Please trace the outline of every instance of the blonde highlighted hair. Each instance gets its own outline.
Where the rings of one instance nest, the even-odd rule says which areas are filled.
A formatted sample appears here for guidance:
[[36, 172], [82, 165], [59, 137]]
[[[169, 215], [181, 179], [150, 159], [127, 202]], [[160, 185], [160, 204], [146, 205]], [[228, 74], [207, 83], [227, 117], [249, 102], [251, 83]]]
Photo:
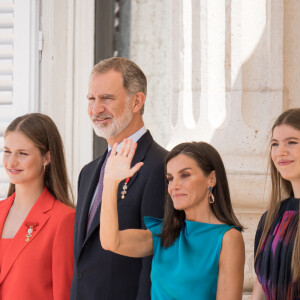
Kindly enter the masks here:
[[[280, 174], [276, 168], [272, 160], [270, 154], [269, 161], [269, 166], [271, 178], [271, 193], [270, 198], [268, 204], [268, 208], [263, 229], [260, 241], [259, 242], [255, 256], [255, 261], [262, 246], [279, 211], [280, 205], [283, 199], [289, 197], [294, 196], [294, 194], [291, 183], [290, 181], [284, 179]], [[295, 109], [290, 109], [282, 113], [277, 119], [274, 124], [272, 128], [272, 136], [275, 127], [282, 125], [289, 125], [295, 129], [300, 131], [300, 108], [293, 108]], [[300, 279], [300, 223], [298, 220], [298, 226], [295, 239], [291, 265], [293, 280], [294, 282]], [[299, 212], [299, 221], [300, 219], [300, 210]]]

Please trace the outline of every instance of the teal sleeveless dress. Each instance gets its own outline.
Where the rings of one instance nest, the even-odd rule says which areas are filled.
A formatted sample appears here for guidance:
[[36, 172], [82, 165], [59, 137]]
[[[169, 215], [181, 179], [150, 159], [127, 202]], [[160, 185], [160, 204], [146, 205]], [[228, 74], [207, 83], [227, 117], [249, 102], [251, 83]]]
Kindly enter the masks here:
[[202, 223], [186, 220], [180, 235], [170, 247], [166, 249], [161, 243], [160, 237], [158, 236], [161, 232], [163, 224], [163, 220], [158, 219], [151, 217], [144, 217], [146, 227], [152, 232], [153, 240], [153, 255], [151, 275], [151, 280], [152, 284], [151, 291], [151, 299], [154, 300], [180, 300], [185, 299], [194, 300], [209, 300], [216, 299], [217, 284], [218, 278], [218, 266], [221, 247], [224, 234], [234, 226], [223, 224], [218, 225], [214, 224]]

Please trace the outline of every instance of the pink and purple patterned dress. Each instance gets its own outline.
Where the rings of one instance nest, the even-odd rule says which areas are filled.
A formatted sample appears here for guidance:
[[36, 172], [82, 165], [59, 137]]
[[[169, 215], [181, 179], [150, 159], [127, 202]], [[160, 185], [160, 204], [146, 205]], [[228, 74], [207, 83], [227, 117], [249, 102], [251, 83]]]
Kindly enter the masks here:
[[[268, 300], [293, 300], [300, 299], [300, 282], [292, 282], [291, 263], [293, 250], [296, 232], [298, 227], [299, 213], [299, 203], [300, 199], [296, 199], [292, 197], [283, 201], [282, 202], [279, 212], [261, 249], [255, 263], [255, 270], [258, 279], [262, 286]], [[259, 223], [255, 238], [255, 254], [262, 232], [266, 213], [264, 213]]]

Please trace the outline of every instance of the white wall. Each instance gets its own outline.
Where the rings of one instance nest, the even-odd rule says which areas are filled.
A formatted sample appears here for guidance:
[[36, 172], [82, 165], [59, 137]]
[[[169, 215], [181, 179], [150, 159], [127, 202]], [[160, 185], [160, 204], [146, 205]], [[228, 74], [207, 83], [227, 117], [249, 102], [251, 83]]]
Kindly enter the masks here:
[[87, 163], [92, 160], [92, 129], [87, 112], [87, 88], [89, 75], [93, 65], [94, 55], [94, 0], [82, 0], [54, 0], [52, 1], [43, 1], [42, 8], [43, 50], [41, 73], [41, 111], [52, 117], [59, 129], [64, 142], [68, 167], [74, 191], [76, 192], [78, 175], [82, 167]]

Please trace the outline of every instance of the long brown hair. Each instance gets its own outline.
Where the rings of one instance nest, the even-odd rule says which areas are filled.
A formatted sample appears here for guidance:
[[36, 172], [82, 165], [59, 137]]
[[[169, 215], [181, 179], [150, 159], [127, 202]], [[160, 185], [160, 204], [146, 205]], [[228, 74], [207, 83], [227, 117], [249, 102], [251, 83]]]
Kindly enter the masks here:
[[[20, 132], [30, 139], [39, 150], [41, 155], [45, 155], [48, 151], [50, 152], [51, 162], [45, 167], [44, 183], [51, 194], [57, 199], [63, 203], [74, 208], [73, 195], [70, 183], [68, 179], [65, 158], [64, 149], [61, 137], [55, 124], [51, 118], [46, 115], [39, 113], [31, 113], [19, 117], [12, 121], [7, 128], [4, 135], [5, 136], [11, 132]], [[15, 185], [11, 183], [8, 192], [8, 196], [12, 195], [15, 190]]]
[[[237, 226], [242, 232], [243, 228], [235, 215], [232, 207], [228, 183], [224, 165], [220, 156], [216, 149], [210, 145], [204, 142], [193, 142], [189, 143], [183, 143], [176, 146], [170, 151], [166, 158], [165, 168], [170, 160], [180, 154], [183, 154], [193, 159], [207, 177], [214, 170], [216, 174], [216, 184], [213, 190], [215, 201], [211, 206], [211, 208], [216, 217], [221, 222], [230, 225]], [[185, 211], [175, 210], [170, 194], [166, 193], [164, 220], [161, 236], [162, 243], [166, 248], [172, 245], [179, 235], [185, 220]]]
[[[271, 179], [271, 191], [270, 198], [268, 202], [268, 207], [264, 225], [262, 233], [257, 249], [255, 256], [256, 261], [259, 252], [279, 211], [280, 205], [283, 199], [289, 197], [294, 196], [294, 194], [291, 183], [290, 181], [284, 179], [276, 168], [271, 158], [271, 148], [270, 151], [269, 160], [269, 164]], [[284, 124], [292, 127], [295, 129], [300, 131], [300, 108], [293, 108], [295, 109], [290, 109], [282, 113], [277, 119], [274, 124], [272, 128], [272, 135], [275, 128], [276, 127]], [[300, 223], [298, 220], [298, 228], [296, 234], [293, 252], [291, 265], [293, 278], [294, 281], [300, 279]], [[299, 215], [300, 218], [300, 212]]]

